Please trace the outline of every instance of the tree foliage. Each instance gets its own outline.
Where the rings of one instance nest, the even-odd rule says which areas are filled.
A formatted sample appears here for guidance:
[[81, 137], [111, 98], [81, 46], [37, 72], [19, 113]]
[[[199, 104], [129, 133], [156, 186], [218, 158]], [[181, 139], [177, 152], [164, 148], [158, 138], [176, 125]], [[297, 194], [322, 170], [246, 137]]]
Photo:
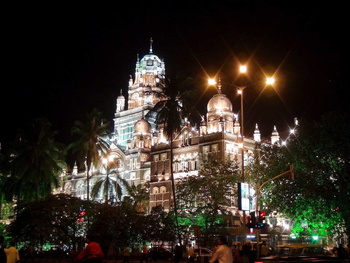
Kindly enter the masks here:
[[[350, 143], [350, 125], [349, 116], [340, 114], [334, 112], [324, 116], [319, 120], [311, 122], [307, 122], [302, 120], [297, 128], [297, 134], [289, 140], [287, 147], [279, 147], [279, 155], [272, 155], [268, 158], [275, 159], [276, 167], [282, 167], [286, 163], [292, 163], [294, 167], [295, 180], [291, 180], [288, 176], [281, 177], [268, 184], [264, 188], [264, 198], [262, 202], [265, 207], [281, 212], [292, 219], [293, 224], [301, 230], [300, 225], [307, 225], [311, 229], [317, 230], [333, 237], [343, 232], [349, 236], [350, 232], [350, 192], [349, 161]], [[268, 168], [265, 173], [269, 173]], [[275, 166], [270, 165], [271, 169]]]
[[33, 120], [33, 123], [29, 124], [22, 129], [18, 131], [15, 141], [11, 145], [8, 153], [2, 163], [2, 170], [7, 172], [2, 175], [2, 180], [0, 192], [6, 201], [11, 202], [14, 198], [20, 201], [26, 201], [37, 200], [44, 198], [52, 193], [53, 189], [58, 188], [60, 183], [59, 176], [66, 167], [65, 156], [65, 150], [64, 145], [55, 140], [57, 132], [52, 130], [52, 126], [50, 122], [44, 118]]
[[101, 156], [105, 154], [109, 149], [109, 145], [106, 139], [110, 136], [109, 123], [103, 117], [101, 112], [94, 108], [91, 113], [87, 114], [86, 122], [79, 121], [75, 121], [74, 125], [71, 130], [74, 140], [69, 146], [69, 150], [76, 154], [78, 164], [84, 164], [86, 169], [87, 177], [87, 198], [89, 201], [90, 195], [90, 170], [93, 165], [97, 167], [101, 160]]
[[235, 161], [223, 160], [219, 160], [214, 156], [208, 156], [207, 160], [205, 160], [200, 168], [198, 176], [190, 176], [181, 178], [177, 184], [177, 197], [179, 201], [180, 221], [184, 233], [193, 234], [193, 226], [200, 227], [202, 236], [202, 243], [204, 243], [214, 235], [222, 232], [223, 224], [223, 215], [228, 214], [228, 208], [236, 205], [233, 201], [235, 196], [237, 196], [237, 189], [236, 184], [240, 181], [241, 177], [238, 171], [238, 166]]
[[[118, 170], [118, 160], [115, 159], [110, 161], [105, 158], [107, 160], [106, 163], [100, 162], [98, 169], [94, 175], [100, 175], [101, 177], [97, 179], [97, 180], [92, 187], [91, 194], [92, 199], [96, 199], [99, 193], [102, 192], [106, 203], [112, 203], [116, 200], [121, 200], [122, 196], [122, 192], [123, 186], [128, 187], [128, 181], [121, 177]], [[107, 152], [106, 157], [111, 153]]]
[[62, 243], [70, 245], [75, 244], [80, 240], [85, 239], [84, 223], [77, 220], [81, 217], [80, 211], [81, 213], [83, 207], [88, 213], [94, 214], [93, 210], [94, 206], [87, 202], [78, 198], [62, 194], [57, 195], [51, 195], [44, 199], [19, 204], [16, 209], [16, 217], [9, 225], [7, 229], [8, 235], [14, 240], [18, 242], [27, 242], [29, 241], [36, 245], [42, 245], [48, 243], [54, 245], [58, 245]]
[[[194, 84], [193, 79], [180, 74], [171, 80], [166, 79], [163, 92], [157, 94], [161, 99], [153, 108], [149, 113], [149, 117], [153, 116], [159, 128], [162, 128], [167, 138], [170, 142], [170, 163], [173, 164], [173, 139], [181, 130], [186, 118], [192, 124], [199, 120], [196, 118], [199, 117], [198, 111], [195, 109], [193, 101], [194, 96]], [[178, 211], [175, 188], [175, 182], [173, 174], [173, 166], [170, 164], [170, 171], [172, 184], [172, 192], [174, 205], [175, 219], [179, 228], [177, 215]], [[179, 232], [178, 237], [181, 244], [181, 237]]]
[[[143, 241], [147, 240], [156, 242], [161, 241], [165, 241], [174, 242], [176, 237], [176, 230], [174, 217], [173, 213], [165, 213], [162, 207], [156, 207], [148, 215], [138, 212], [131, 199], [127, 198], [120, 202], [114, 205], [102, 204], [96, 202], [84, 200], [64, 194], [53, 195], [41, 200], [23, 203], [17, 207], [17, 211], [16, 216], [7, 228], [5, 234], [15, 241], [21, 243], [31, 242], [39, 248], [46, 244], [55, 245], [67, 245], [72, 248], [84, 243], [87, 234], [93, 234], [106, 252], [111, 244], [116, 248], [121, 248], [127, 244], [139, 244]], [[89, 226], [85, 223], [88, 216], [90, 220]]]
[[136, 186], [134, 184], [130, 185], [126, 185], [127, 192], [132, 201], [133, 205], [136, 209], [138, 212], [142, 212], [144, 213], [148, 212], [149, 202], [149, 184], [148, 182], [144, 184], [145, 185], [140, 184]]

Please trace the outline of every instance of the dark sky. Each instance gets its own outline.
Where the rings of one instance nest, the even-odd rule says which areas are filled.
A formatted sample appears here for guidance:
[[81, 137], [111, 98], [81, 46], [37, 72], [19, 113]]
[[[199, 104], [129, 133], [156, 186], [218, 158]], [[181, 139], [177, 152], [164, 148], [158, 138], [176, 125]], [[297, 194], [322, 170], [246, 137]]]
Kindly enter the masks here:
[[[115, 111], [115, 102], [120, 90], [126, 95], [129, 75], [134, 76], [137, 55], [143, 56], [149, 52], [149, 39], [153, 38], [153, 52], [164, 60], [168, 77], [181, 72], [198, 80], [199, 108], [205, 110], [207, 101], [216, 91], [204, 87], [207, 75], [220, 77], [224, 94], [233, 100], [235, 113], [239, 110], [240, 102], [234, 86], [243, 79], [236, 79], [236, 68], [239, 61], [249, 61], [250, 78], [245, 80], [250, 86], [245, 91], [246, 132], [250, 133], [257, 122], [265, 135], [270, 133], [274, 124], [280, 130], [286, 130], [293, 122], [293, 117], [314, 119], [328, 111], [344, 107], [349, 94], [344, 82], [347, 29], [345, 22], [345, 6], [336, 2], [306, 1], [226, 1], [155, 1], [129, 2], [118, 5], [57, 3], [51, 2], [47, 5], [35, 4], [7, 7], [3, 35], [3, 57], [4, 79], [1, 90], [1, 118], [2, 122], [0, 141], [4, 144], [11, 139], [17, 128], [36, 117], [46, 116], [60, 133], [59, 140], [66, 142], [69, 131], [75, 120], [83, 120], [87, 112], [96, 106], [111, 122]], [[274, 90], [262, 90], [259, 84], [263, 76], [262, 72], [275, 73], [277, 81]]]

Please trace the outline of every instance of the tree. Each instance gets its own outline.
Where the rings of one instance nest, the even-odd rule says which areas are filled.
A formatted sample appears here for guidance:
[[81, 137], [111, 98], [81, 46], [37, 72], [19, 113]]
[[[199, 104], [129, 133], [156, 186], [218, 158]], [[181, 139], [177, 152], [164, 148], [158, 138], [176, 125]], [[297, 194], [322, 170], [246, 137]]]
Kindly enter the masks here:
[[349, 170], [350, 158], [348, 153], [350, 152], [350, 123], [348, 114], [341, 114], [337, 112], [333, 112], [324, 116], [319, 120], [310, 121], [302, 120], [297, 128], [297, 134], [289, 140], [287, 147], [281, 147], [279, 153], [281, 154], [274, 159], [277, 165], [279, 162], [280, 167], [287, 162], [293, 164], [294, 168], [295, 179], [293, 180], [287, 177], [281, 177], [268, 184], [264, 190], [264, 196], [262, 201], [270, 208], [283, 213], [292, 219], [295, 226], [307, 223], [311, 229], [327, 232], [329, 236], [335, 237], [340, 233], [345, 232], [347, 236], [350, 236], [350, 203], [346, 200], [350, 200], [350, 185]]
[[[307, 122], [302, 120], [296, 137], [290, 143], [288, 150], [289, 157], [295, 164], [296, 174], [296, 178], [295, 182], [302, 195], [308, 199], [317, 200], [326, 205], [323, 210], [325, 214], [337, 213], [344, 222], [340, 225], [348, 236], [350, 236], [350, 203], [346, 200], [350, 200], [350, 179], [349, 175], [350, 167], [350, 122], [349, 115], [345, 113], [336, 112], [332, 112], [323, 116], [320, 120], [312, 122]], [[334, 225], [334, 230], [339, 232], [339, 226]], [[298, 200], [295, 195], [293, 200]]]
[[99, 164], [102, 155], [109, 151], [109, 145], [106, 139], [110, 136], [111, 132], [108, 128], [109, 126], [109, 122], [106, 122], [102, 116], [102, 113], [95, 108], [94, 108], [91, 113], [87, 114], [86, 124], [80, 121], [75, 121], [73, 128], [72, 126], [71, 132], [74, 137], [75, 141], [70, 144], [69, 148], [72, 152], [77, 154], [77, 158], [79, 163], [85, 163], [86, 179], [87, 201], [90, 197], [90, 170], [93, 165], [96, 166]]
[[260, 185], [271, 178], [276, 176], [282, 172], [289, 167], [289, 164], [286, 160], [286, 163], [283, 163], [282, 159], [284, 156], [280, 146], [276, 144], [274, 145], [263, 143], [259, 143], [257, 142], [247, 164], [245, 168], [247, 175], [246, 181], [252, 186], [256, 189], [258, 189]]
[[224, 215], [229, 215], [229, 207], [236, 206], [232, 203], [233, 197], [237, 197], [237, 189], [236, 185], [241, 179], [237, 161], [223, 160], [219, 160], [214, 156], [209, 155], [200, 168], [198, 176], [190, 176], [180, 179], [177, 185], [177, 198], [181, 212], [179, 217], [184, 227], [184, 231], [190, 227], [197, 226], [201, 228], [202, 238], [202, 243], [207, 243], [210, 238], [221, 233], [225, 228], [223, 223]]
[[149, 183], [147, 183], [143, 185], [140, 184], [136, 186], [133, 183], [131, 186], [127, 185], [126, 188], [129, 195], [132, 200], [133, 204], [138, 212], [148, 212], [149, 196]]
[[[99, 166], [105, 170], [105, 177], [103, 173], [102, 177], [97, 180], [93, 186], [91, 193], [91, 196], [94, 200], [98, 195], [101, 190], [105, 198], [106, 205], [111, 198], [114, 191], [116, 200], [121, 200], [122, 194], [122, 188], [123, 186], [127, 187], [128, 185], [127, 181], [120, 177], [118, 170], [118, 160], [114, 160], [110, 161], [105, 158], [103, 159], [107, 161], [103, 164]], [[100, 170], [95, 174], [101, 174], [101, 170]], [[109, 152], [105, 155], [108, 157]]]
[[134, 207], [130, 204], [129, 200], [124, 200], [112, 205], [107, 204], [103, 204], [92, 218], [91, 223], [89, 230], [90, 232], [95, 234], [100, 241], [102, 246], [105, 250], [111, 245], [118, 247], [123, 247], [127, 243], [132, 243], [132, 240], [136, 239], [135, 235], [135, 231], [139, 226], [134, 222], [141, 222], [138, 218], [140, 215], [135, 211]]
[[150, 213], [144, 217], [144, 227], [145, 233], [144, 231], [143, 241], [148, 239], [154, 242], [175, 242], [178, 233], [177, 226], [173, 223], [176, 222], [174, 217], [174, 213], [169, 213], [165, 212], [163, 206], [157, 206], [152, 208]]
[[[172, 81], [167, 80], [163, 93], [158, 95], [164, 98], [158, 102], [150, 112], [150, 114], [155, 114], [156, 124], [163, 129], [164, 132], [170, 142], [170, 170], [172, 185], [172, 189], [175, 217], [178, 227], [177, 210], [177, 206], [175, 188], [175, 183], [173, 173], [173, 165], [172, 167], [173, 159], [173, 140], [177, 133], [181, 132], [185, 118], [188, 118], [188, 121], [193, 124], [198, 121], [199, 113], [195, 110], [193, 100], [193, 80], [190, 78], [185, 78], [179, 75]], [[181, 244], [180, 233], [178, 236]]]
[[16, 209], [17, 211], [15, 219], [8, 225], [7, 229], [8, 233], [12, 240], [19, 242], [32, 242], [38, 246], [48, 243], [54, 245], [61, 245], [62, 243], [71, 246], [76, 244], [79, 240], [79, 236], [82, 241], [85, 235], [84, 230], [84, 223], [77, 222], [80, 216], [81, 207], [84, 207], [89, 213], [94, 214], [93, 210], [94, 204], [69, 195], [61, 194], [48, 196], [44, 199], [28, 202], [24, 202], [18, 205]]
[[53, 131], [51, 123], [45, 118], [40, 118], [35, 120], [19, 131], [13, 144], [11, 144], [7, 161], [9, 174], [6, 178], [1, 190], [5, 195], [6, 201], [13, 201], [13, 197], [20, 201], [25, 201], [38, 200], [51, 194], [52, 190], [59, 187], [59, 176], [66, 167], [65, 158], [65, 150], [63, 144], [56, 142], [55, 139], [57, 132]]

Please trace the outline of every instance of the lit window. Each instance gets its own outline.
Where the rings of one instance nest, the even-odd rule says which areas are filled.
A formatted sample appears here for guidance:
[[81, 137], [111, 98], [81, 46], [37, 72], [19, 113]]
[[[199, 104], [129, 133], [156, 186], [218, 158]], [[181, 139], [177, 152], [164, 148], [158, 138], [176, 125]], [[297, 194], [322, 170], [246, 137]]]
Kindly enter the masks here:
[[160, 189], [160, 193], [166, 193], [167, 191], [166, 187], [165, 186], [161, 186]]
[[161, 160], [164, 161], [167, 159], [167, 153], [163, 153], [162, 155], [161, 153]]

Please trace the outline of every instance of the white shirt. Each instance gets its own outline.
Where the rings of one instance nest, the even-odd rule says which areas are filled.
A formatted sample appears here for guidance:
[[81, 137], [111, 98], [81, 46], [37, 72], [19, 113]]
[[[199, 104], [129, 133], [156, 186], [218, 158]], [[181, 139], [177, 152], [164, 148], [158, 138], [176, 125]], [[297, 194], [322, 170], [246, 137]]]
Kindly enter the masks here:
[[217, 259], [219, 262], [220, 263], [232, 263], [233, 261], [233, 257], [231, 249], [226, 245], [220, 245], [215, 251], [212, 257], [209, 262], [212, 263], [216, 261]]

